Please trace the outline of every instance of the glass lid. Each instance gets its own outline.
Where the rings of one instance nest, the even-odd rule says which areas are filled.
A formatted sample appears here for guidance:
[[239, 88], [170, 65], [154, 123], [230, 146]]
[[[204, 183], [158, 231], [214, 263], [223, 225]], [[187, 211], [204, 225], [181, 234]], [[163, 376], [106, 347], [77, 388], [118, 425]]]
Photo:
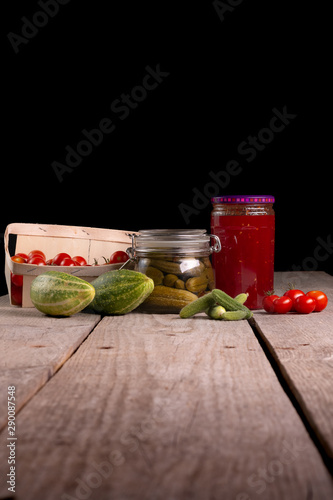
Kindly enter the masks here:
[[[147, 230], [139, 230], [139, 234], [133, 238], [133, 245], [135, 253], [152, 252], [160, 252], [164, 250], [173, 253], [186, 252], [193, 253], [203, 251], [210, 252], [215, 251], [219, 251], [220, 243], [218, 238], [213, 235], [207, 234], [206, 230], [202, 229], [151, 229]], [[215, 243], [214, 247], [210, 247], [211, 238], [215, 239]]]

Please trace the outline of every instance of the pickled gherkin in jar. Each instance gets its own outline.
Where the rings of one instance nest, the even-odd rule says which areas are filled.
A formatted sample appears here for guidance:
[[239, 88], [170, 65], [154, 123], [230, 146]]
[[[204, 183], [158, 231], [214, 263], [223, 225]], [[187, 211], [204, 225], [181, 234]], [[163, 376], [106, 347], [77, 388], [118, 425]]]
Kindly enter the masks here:
[[[178, 313], [184, 305], [211, 291], [215, 286], [214, 271], [209, 256], [214, 251], [219, 251], [219, 240], [215, 236], [209, 235], [203, 230], [155, 230], [153, 231], [141, 231], [136, 239], [132, 252], [135, 262], [135, 270], [147, 275], [154, 280], [155, 290], [148, 299], [139, 307], [142, 312], [164, 313]], [[215, 246], [210, 246], [211, 238], [215, 238]]]

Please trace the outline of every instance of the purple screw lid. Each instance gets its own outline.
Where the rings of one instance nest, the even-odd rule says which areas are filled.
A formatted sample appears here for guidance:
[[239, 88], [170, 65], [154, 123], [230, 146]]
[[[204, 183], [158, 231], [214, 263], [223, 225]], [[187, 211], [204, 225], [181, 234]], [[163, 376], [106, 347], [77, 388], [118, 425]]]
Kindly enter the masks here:
[[224, 196], [215, 197], [211, 198], [211, 203], [228, 203], [232, 204], [249, 203], [258, 203], [256, 204], [265, 203], [275, 203], [275, 198], [270, 195], [226, 195]]

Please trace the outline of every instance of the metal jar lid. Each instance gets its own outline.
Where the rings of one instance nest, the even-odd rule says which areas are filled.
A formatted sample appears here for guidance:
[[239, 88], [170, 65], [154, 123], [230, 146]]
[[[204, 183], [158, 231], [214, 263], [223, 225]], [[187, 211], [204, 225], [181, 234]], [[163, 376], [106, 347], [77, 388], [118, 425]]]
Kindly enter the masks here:
[[[150, 253], [155, 253], [188, 254], [192, 255], [197, 254], [219, 252], [221, 249], [220, 239], [215, 235], [207, 234], [206, 230], [196, 229], [198, 230], [186, 229], [152, 229], [148, 230], [140, 230], [138, 235], [130, 235], [132, 238], [132, 257]], [[210, 246], [211, 239], [215, 240], [214, 246]]]
[[274, 196], [268, 195], [225, 195], [223, 196], [215, 197], [211, 198], [211, 202], [214, 203], [240, 204], [242, 203], [247, 204], [256, 204], [275, 203], [275, 199]]

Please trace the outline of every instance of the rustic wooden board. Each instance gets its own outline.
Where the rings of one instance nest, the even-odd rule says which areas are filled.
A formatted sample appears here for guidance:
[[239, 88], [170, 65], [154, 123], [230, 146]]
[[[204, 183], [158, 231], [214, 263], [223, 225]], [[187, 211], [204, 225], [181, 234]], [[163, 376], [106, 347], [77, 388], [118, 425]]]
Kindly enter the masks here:
[[19, 410], [54, 374], [72, 354], [100, 320], [100, 315], [78, 314], [68, 318], [53, 318], [47, 317], [34, 308], [26, 309], [10, 306], [8, 296], [0, 297], [0, 409], [0, 430], [7, 424], [7, 412], [3, 411], [7, 404], [7, 386], [17, 386], [16, 399], [16, 409]]
[[[333, 496], [332, 480], [293, 406], [282, 389], [261, 347], [246, 321], [228, 323], [210, 320], [204, 316], [182, 321], [177, 315], [151, 315], [132, 313], [125, 316], [104, 318], [77, 351], [21, 411], [17, 419], [18, 436], [17, 455], [18, 470], [15, 500], [167, 500], [248, 500], [252, 499], [289, 500], [330, 500]], [[4, 463], [6, 452], [4, 445], [0, 446], [0, 462]], [[8, 494], [2, 481], [0, 495]], [[6, 436], [2, 433], [1, 444]]]
[[301, 407], [306, 417], [326, 452], [328, 460], [333, 466], [333, 277], [323, 273], [289, 273], [287, 282], [283, 273], [277, 275], [276, 288], [277, 294], [285, 291], [289, 282], [295, 283], [296, 287], [306, 292], [311, 289], [323, 290], [329, 298], [328, 306], [323, 312], [306, 315], [294, 314], [280, 315], [270, 315], [263, 311], [254, 313], [255, 323], [260, 335], [278, 364], [282, 374]]

